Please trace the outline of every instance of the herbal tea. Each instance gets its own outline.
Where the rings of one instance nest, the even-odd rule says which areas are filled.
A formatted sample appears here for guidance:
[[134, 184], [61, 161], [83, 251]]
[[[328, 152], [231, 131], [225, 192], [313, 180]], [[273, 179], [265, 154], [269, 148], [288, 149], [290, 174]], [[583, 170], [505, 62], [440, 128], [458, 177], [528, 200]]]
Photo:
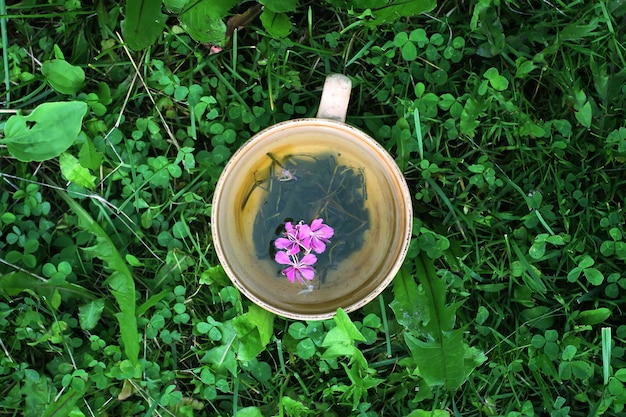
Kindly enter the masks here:
[[364, 144], [359, 134], [349, 126], [324, 120], [312, 119], [306, 121], [280, 124], [262, 133], [235, 153], [223, 173], [223, 182], [215, 195], [212, 221], [214, 240], [221, 262], [229, 276], [245, 296], [268, 308], [279, 305], [282, 309], [307, 315], [326, 314], [340, 306], [354, 306], [355, 300], [366, 300], [368, 295], [379, 290], [382, 280], [389, 280], [399, 258], [408, 245], [411, 219], [409, 195], [404, 190], [403, 178], [395, 173], [395, 164], [376, 143]]
[[369, 212], [366, 207], [367, 193], [363, 168], [343, 164], [341, 153], [313, 154], [300, 153], [283, 155], [266, 153], [270, 165], [254, 173], [254, 181], [248, 193], [243, 199], [241, 208], [244, 213], [251, 200], [259, 202], [254, 221], [253, 240], [258, 258], [276, 262], [277, 276], [284, 275], [292, 282], [297, 281], [307, 287], [300, 293], [308, 294], [326, 281], [328, 272], [363, 246], [365, 232], [370, 227]]

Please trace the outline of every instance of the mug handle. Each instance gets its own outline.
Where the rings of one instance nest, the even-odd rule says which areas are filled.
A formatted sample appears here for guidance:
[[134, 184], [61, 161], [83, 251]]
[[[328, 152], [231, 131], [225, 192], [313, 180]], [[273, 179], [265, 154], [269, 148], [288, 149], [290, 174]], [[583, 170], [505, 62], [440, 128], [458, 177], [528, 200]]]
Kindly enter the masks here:
[[351, 80], [346, 76], [342, 74], [331, 74], [326, 77], [323, 89], [319, 107], [316, 117], [319, 118], [330, 119], [345, 122], [351, 89]]

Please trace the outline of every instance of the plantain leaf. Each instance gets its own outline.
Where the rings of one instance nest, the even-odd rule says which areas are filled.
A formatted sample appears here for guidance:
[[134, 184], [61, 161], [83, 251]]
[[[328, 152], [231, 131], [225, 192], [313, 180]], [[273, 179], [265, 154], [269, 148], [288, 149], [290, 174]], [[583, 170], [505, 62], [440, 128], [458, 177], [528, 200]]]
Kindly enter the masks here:
[[440, 338], [442, 333], [453, 329], [455, 318], [455, 312], [458, 305], [446, 305], [446, 285], [444, 280], [437, 275], [435, 269], [433, 261], [424, 254], [416, 259], [416, 272], [420, 279], [424, 293], [422, 301], [426, 309], [429, 313], [429, 319], [423, 322], [423, 330], [436, 340]]
[[97, 297], [85, 288], [75, 284], [64, 282], [56, 282], [44, 281], [22, 271], [16, 271], [0, 276], [0, 293], [8, 298], [16, 295], [24, 291], [32, 291], [39, 295], [51, 298], [56, 291], [66, 296], [76, 298], [80, 298], [84, 300], [92, 300]]
[[120, 309], [116, 315], [120, 328], [121, 338], [124, 344], [124, 350], [129, 361], [134, 365], [138, 365], [139, 349], [139, 337], [137, 325], [135, 287], [134, 280], [129, 267], [107, 234], [85, 209], [65, 192], [58, 190], [59, 194], [68, 204], [78, 219], [78, 224], [80, 228], [93, 234], [96, 238], [96, 245], [86, 249], [94, 254], [98, 258], [105, 262], [108, 269], [113, 271], [107, 281], [112, 293]]
[[435, 8], [437, 3], [436, 0], [396, 0], [387, 5], [378, 9], [373, 10], [374, 19], [368, 22], [368, 24], [375, 25], [385, 22], [391, 22], [403, 17], [410, 17], [418, 15], [422, 13], [431, 11]]
[[265, 9], [260, 16], [261, 21], [264, 27], [270, 35], [276, 38], [283, 38], [289, 35], [292, 27], [292, 23], [287, 14], [283, 13], [277, 13], [272, 11], [268, 9]]
[[76, 407], [78, 402], [81, 400], [85, 390], [77, 390], [72, 387], [69, 387], [64, 394], [57, 398], [47, 406], [43, 414], [43, 417], [54, 417], [69, 416]]
[[155, 42], [165, 26], [166, 16], [161, 12], [162, 0], [134, 0], [126, 2], [125, 15], [125, 19], [121, 22], [121, 26], [124, 39], [129, 48], [136, 51], [141, 50], [151, 45]]
[[[406, 327], [405, 341], [418, 368], [420, 374], [428, 386], [441, 386], [452, 391], [459, 388], [475, 368], [487, 359], [480, 350], [471, 348], [463, 342], [463, 329], [454, 329], [456, 311], [461, 303], [446, 304], [446, 283], [436, 272], [433, 260], [423, 251], [415, 260], [416, 276], [420, 277], [421, 291], [417, 287], [406, 267], [399, 273], [394, 284], [394, 300], [391, 304], [399, 323]], [[420, 314], [411, 314], [411, 309], [415, 309]]]
[[236, 0], [225, 0], [221, 1], [207, 0], [199, 0], [193, 2], [192, 6], [186, 9], [180, 14], [179, 19], [181, 25], [195, 41], [205, 44], [213, 44], [221, 46], [225, 43], [227, 27], [223, 20], [227, 14], [229, 9], [234, 6], [237, 2]]
[[424, 304], [422, 300], [423, 297], [418, 290], [418, 287], [413, 277], [410, 273], [407, 266], [400, 269], [394, 280], [394, 300], [389, 304], [394, 312], [398, 323], [408, 329], [417, 329], [425, 322], [430, 320], [428, 309], [423, 308]]
[[298, 0], [259, 0], [259, 3], [265, 6], [266, 9], [270, 10], [275, 13], [291, 12], [295, 11], [298, 4]]
[[58, 156], [69, 148], [76, 140], [81, 130], [83, 118], [87, 112], [88, 106], [83, 102], [74, 101], [70, 102], [57, 102], [45, 103], [38, 106], [27, 116], [15, 115], [9, 118], [4, 128], [4, 139], [0, 140], [0, 144], [6, 144], [9, 153], [19, 160], [24, 162], [49, 160]]
[[41, 71], [47, 81], [54, 90], [60, 93], [69, 95], [77, 93], [85, 82], [85, 73], [81, 67], [72, 65], [63, 59], [53, 59], [44, 62], [41, 67]]
[[461, 329], [442, 333], [438, 340], [421, 341], [409, 333], [404, 333], [405, 340], [419, 369], [419, 373], [424, 379], [429, 386], [443, 386], [452, 390], [459, 388], [465, 380], [465, 374], [464, 357], [465, 349], [463, 343], [463, 334]]

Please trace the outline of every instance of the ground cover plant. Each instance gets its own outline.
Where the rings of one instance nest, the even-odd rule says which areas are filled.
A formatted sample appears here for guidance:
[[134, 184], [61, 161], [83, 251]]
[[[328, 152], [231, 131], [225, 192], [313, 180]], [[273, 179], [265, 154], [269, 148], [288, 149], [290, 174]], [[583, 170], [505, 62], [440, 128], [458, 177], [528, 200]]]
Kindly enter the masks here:
[[[578, 2], [517, 0], [431, 1], [172, 1], [119, 2], [75, 0], [0, 2], [3, 77], [0, 146], [0, 415], [49, 416], [216, 416], [575, 416], [626, 415], [626, 324], [623, 319], [626, 296], [626, 200], [625, 49], [626, 5], [621, 0]], [[276, 317], [243, 298], [221, 269], [211, 242], [211, 198], [218, 176], [232, 153], [256, 132], [282, 120], [314, 116], [323, 79], [331, 72], [345, 73], [354, 82], [347, 122], [368, 132], [393, 155], [410, 185], [415, 215], [413, 235], [407, 260], [389, 288], [375, 301], [349, 315], [340, 309], [332, 320], [303, 322]]]

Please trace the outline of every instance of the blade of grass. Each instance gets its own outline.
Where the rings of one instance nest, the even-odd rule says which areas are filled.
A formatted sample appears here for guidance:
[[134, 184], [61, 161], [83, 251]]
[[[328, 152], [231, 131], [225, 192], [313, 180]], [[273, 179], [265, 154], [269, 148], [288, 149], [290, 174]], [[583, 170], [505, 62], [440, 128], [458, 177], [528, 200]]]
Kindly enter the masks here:
[[423, 138], [421, 128], [421, 122], [420, 120], [419, 109], [415, 107], [414, 114], [415, 133], [418, 144], [418, 151], [420, 160], [423, 160]]
[[348, 61], [345, 65], [346, 68], [361, 58], [374, 43], [374, 40], [370, 40]]
[[386, 350], [387, 357], [390, 358], [392, 355], [391, 342], [390, 338], [388, 322], [386, 312], [384, 299], [382, 294], [378, 296], [381, 313], [382, 322], [383, 326], [383, 330], [385, 334]]
[[8, 108], [10, 107], [10, 79], [9, 75], [8, 54], [8, 46], [7, 23], [7, 19], [5, 15], [7, 14], [5, 0], [0, 0], [0, 35], [2, 39], [3, 65], [5, 69], [4, 74], [4, 81], [6, 90], [5, 94], [5, 107]]
[[611, 327], [604, 327], [601, 329], [602, 343], [601, 342], [602, 350], [603, 377], [605, 387], [608, 383], [611, 371], [610, 369], [611, 351]]

